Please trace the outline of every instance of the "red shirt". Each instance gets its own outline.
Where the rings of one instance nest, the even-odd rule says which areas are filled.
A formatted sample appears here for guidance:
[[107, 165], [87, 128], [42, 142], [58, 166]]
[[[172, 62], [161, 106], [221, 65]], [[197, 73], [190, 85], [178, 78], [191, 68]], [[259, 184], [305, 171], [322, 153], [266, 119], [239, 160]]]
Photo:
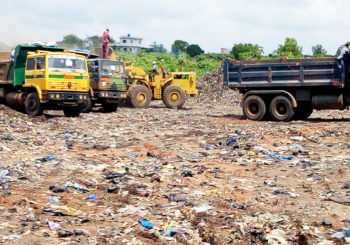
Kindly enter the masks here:
[[104, 31], [102, 38], [102, 42], [103, 44], [108, 43], [109, 43], [110, 39], [109, 33], [106, 31]]

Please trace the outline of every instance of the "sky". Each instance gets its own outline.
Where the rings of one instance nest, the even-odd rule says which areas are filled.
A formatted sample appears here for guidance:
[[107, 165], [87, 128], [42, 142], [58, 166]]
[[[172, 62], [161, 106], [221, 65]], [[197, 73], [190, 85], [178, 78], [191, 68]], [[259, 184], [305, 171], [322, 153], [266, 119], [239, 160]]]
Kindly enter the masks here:
[[191, 44], [197, 44], [206, 52], [212, 52], [219, 53], [221, 48], [231, 49], [235, 43], [249, 43], [261, 45], [266, 55], [276, 50], [279, 44], [283, 44], [286, 37], [294, 37], [303, 48], [303, 54], [311, 54], [313, 45], [322, 44], [329, 54], [334, 54], [339, 46], [350, 40], [349, 22], [350, 2], [346, 0], [93, 0], [0, 0], [2, 16], [0, 20], [0, 42], [11, 46], [21, 43], [26, 43], [38, 41], [60, 41], [64, 36], [72, 33], [82, 38], [94, 35], [101, 35], [106, 28], [110, 28], [110, 35], [117, 41], [121, 35], [131, 34], [131, 36], [142, 37], [144, 46], [147, 47], [155, 41], [159, 44], [163, 44], [169, 51], [174, 40], [184, 40]]

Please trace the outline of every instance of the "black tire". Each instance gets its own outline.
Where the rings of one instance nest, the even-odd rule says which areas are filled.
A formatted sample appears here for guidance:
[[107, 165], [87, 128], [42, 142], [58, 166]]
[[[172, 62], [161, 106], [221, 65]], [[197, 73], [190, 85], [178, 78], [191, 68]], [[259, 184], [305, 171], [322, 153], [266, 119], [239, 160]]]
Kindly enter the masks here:
[[263, 99], [259, 96], [253, 95], [249, 95], [251, 96], [246, 97], [243, 102], [243, 112], [246, 117], [251, 120], [258, 121], [262, 120], [264, 117], [266, 113], [266, 105]]
[[28, 94], [25, 100], [25, 110], [28, 115], [33, 117], [42, 115], [43, 113], [43, 106], [40, 101], [37, 93], [36, 92], [32, 92]]
[[163, 95], [162, 98], [165, 105], [169, 108], [174, 109], [178, 109], [182, 108], [185, 103], [186, 99], [186, 94], [184, 90], [181, 86], [177, 85], [170, 85], [163, 91]]
[[103, 102], [102, 105], [103, 111], [106, 112], [113, 112], [117, 111], [118, 105], [117, 103], [111, 103]]
[[295, 111], [295, 116], [294, 116], [296, 120], [302, 120], [306, 119], [312, 114], [313, 110], [313, 108], [311, 104], [309, 103], [298, 103], [298, 106]]
[[129, 100], [130, 100], [133, 107], [138, 108], [147, 108], [149, 105], [152, 99], [152, 95], [148, 88], [146, 86], [142, 85], [135, 85], [130, 88], [128, 94]]
[[81, 106], [81, 112], [83, 113], [87, 113], [91, 112], [93, 105], [92, 101], [89, 95], [87, 102], [86, 100]]
[[270, 116], [271, 116], [273, 120], [278, 121], [286, 121], [284, 122], [290, 121], [293, 117], [295, 113], [294, 109], [290, 100], [285, 96], [281, 95], [282, 96], [277, 96], [271, 100], [269, 108]]
[[65, 116], [68, 117], [78, 117], [80, 115], [81, 111], [81, 107], [79, 106], [74, 106], [70, 107], [65, 107], [63, 110]]

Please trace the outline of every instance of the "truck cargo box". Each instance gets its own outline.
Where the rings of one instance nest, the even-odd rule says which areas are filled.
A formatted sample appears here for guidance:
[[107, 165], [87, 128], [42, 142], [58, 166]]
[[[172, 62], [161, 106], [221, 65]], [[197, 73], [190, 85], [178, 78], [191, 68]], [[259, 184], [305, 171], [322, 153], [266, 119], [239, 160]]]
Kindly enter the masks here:
[[300, 87], [327, 86], [332, 86], [343, 87], [344, 85], [341, 78], [341, 74], [334, 58], [290, 59], [273, 60], [252, 61], [238, 62], [234, 60], [226, 59], [224, 62], [224, 72], [223, 70], [224, 82], [231, 88], [255, 88]]

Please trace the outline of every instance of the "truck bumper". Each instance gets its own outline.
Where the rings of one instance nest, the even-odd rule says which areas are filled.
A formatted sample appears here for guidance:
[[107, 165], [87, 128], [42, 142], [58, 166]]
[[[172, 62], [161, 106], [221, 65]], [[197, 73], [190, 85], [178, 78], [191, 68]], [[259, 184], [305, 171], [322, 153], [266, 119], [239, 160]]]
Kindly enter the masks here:
[[46, 96], [46, 100], [49, 101], [58, 101], [71, 103], [72, 102], [81, 102], [88, 100], [89, 96], [89, 93], [87, 92], [47, 92]]
[[123, 99], [127, 98], [127, 93], [125, 92], [109, 91], [98, 91], [95, 95], [96, 97], [96, 94], [98, 98], [103, 99]]

